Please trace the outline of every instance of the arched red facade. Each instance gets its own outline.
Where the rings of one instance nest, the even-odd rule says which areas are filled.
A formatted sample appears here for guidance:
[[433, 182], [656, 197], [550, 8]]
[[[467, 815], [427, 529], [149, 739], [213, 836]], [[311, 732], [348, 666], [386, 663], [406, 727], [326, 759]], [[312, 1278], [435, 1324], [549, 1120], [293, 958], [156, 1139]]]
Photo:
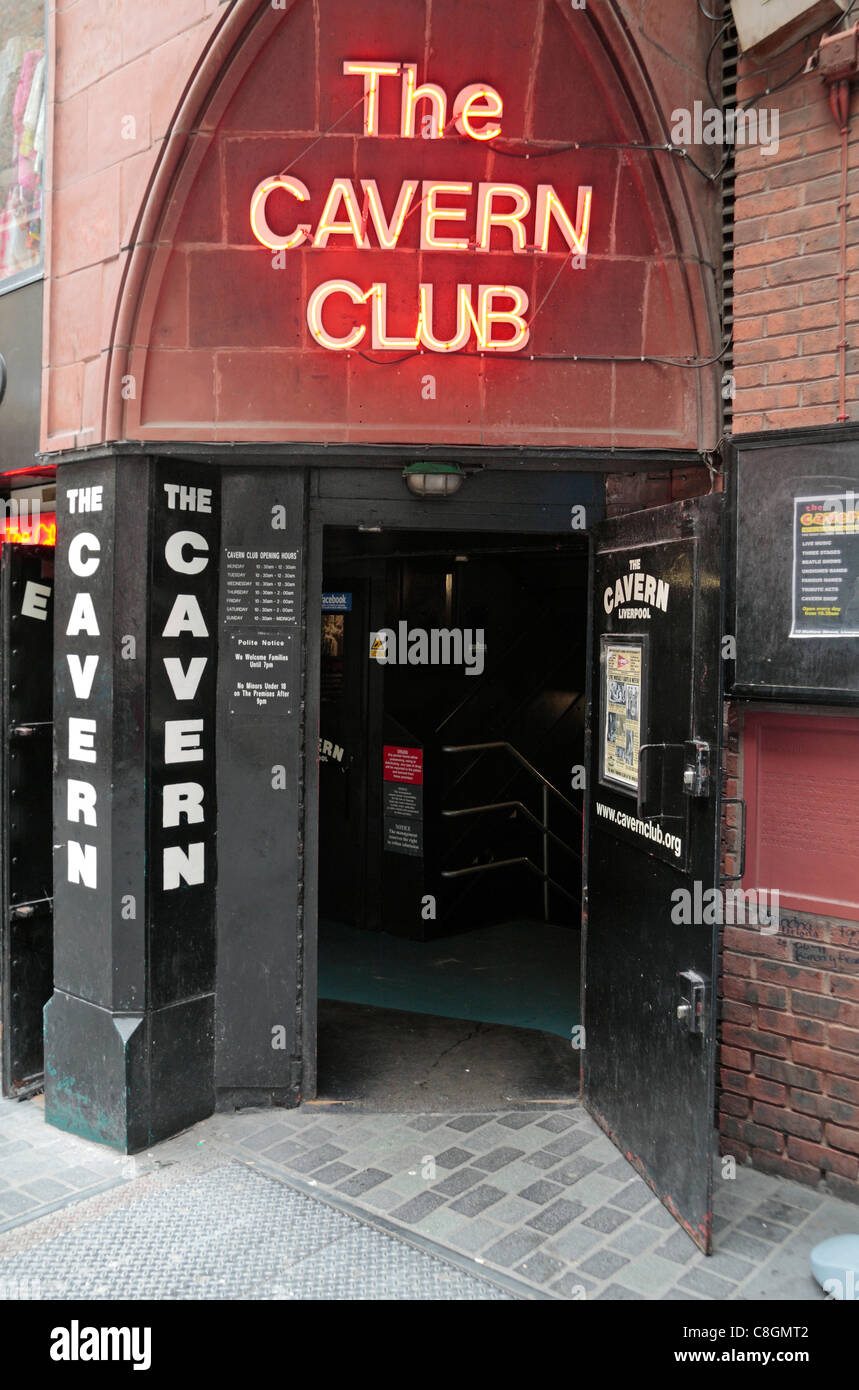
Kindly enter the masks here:
[[[383, 24], [344, 0], [296, 0], [286, 9], [240, 5], [216, 32], [188, 88], [150, 185], [119, 295], [105, 396], [105, 438], [512, 445], [529, 447], [706, 448], [718, 438], [718, 368], [690, 366], [718, 353], [715, 282], [708, 245], [713, 193], [704, 179], [663, 149], [649, 152], [633, 146], [666, 144], [669, 120], [628, 36], [608, 11], [577, 10], [557, 0], [524, 0], [513, 8], [439, 0], [390, 5]], [[372, 349], [369, 308], [334, 295], [325, 308], [332, 331], [343, 336], [352, 324], [368, 325], [358, 350], [333, 352], [316, 343], [307, 324], [307, 299], [320, 284], [344, 280], [366, 292], [373, 283], [387, 286], [387, 333], [406, 339], [415, 335], [421, 283], [433, 286], [438, 337], [453, 333], [456, 284], [468, 284], [476, 307], [480, 285], [515, 285], [527, 298], [528, 342], [518, 351], [481, 352], [475, 334], [459, 353]], [[309, 190], [305, 205], [278, 189], [268, 202], [272, 225], [286, 233], [300, 219], [317, 227], [332, 180], [349, 179], [367, 215], [361, 180], [374, 180], [385, 216], [391, 217], [405, 179], [418, 184], [395, 249], [383, 249], [370, 219], [366, 247], [335, 231], [325, 247], [305, 244], [277, 255], [260, 244], [250, 229], [250, 200], [260, 181], [286, 170]], [[535, 208], [539, 185], [551, 185], [574, 223], [580, 187], [594, 190], [586, 264], [577, 269], [555, 218], [545, 250], [513, 252], [514, 230], [496, 226], [482, 251], [476, 213], [481, 183], [516, 184], [532, 200], [522, 230], [531, 248], [539, 238]], [[417, 83], [436, 83], [448, 97], [444, 138], [420, 138], [421, 119], [434, 107], [418, 105], [414, 137], [401, 136], [401, 76], [379, 79], [378, 135], [363, 134], [362, 77], [342, 73], [345, 61], [415, 63]], [[456, 93], [478, 80], [496, 87], [504, 102], [499, 136], [487, 142], [461, 134], [451, 120]], [[439, 236], [468, 240], [468, 249], [420, 250], [424, 181], [458, 181], [471, 191], [438, 195], [438, 205], [462, 209], [462, 220], [437, 222]]]

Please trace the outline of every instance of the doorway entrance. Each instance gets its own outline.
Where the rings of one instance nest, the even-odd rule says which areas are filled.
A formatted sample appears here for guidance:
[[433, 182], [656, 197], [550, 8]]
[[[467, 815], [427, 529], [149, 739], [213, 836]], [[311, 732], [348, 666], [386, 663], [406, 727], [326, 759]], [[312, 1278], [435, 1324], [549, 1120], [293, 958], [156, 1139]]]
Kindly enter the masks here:
[[324, 528], [319, 747], [319, 835], [318, 1096], [381, 1108], [476, 1108], [577, 1098], [580, 1080], [572, 1035], [579, 1023], [582, 803], [587, 632], [587, 541], [582, 536]]
[[33, 522], [33, 512], [23, 526], [7, 520], [0, 530], [0, 804], [0, 1037], [2, 1041], [2, 1094], [21, 1100], [42, 1088], [44, 1064], [42, 1013], [53, 984], [53, 918], [52, 805], [54, 517]]

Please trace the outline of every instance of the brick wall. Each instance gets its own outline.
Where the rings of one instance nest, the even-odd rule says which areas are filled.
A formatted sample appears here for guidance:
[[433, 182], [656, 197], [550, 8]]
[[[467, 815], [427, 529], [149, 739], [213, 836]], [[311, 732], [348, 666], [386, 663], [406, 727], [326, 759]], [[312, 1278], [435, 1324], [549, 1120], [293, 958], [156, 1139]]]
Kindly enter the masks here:
[[859, 953], [845, 950], [845, 941], [859, 946], [859, 930], [855, 925], [782, 912], [779, 933], [768, 937], [752, 926], [724, 928], [720, 1072], [720, 1127], [723, 1151], [751, 1161], [759, 1167], [815, 1186], [822, 1179], [834, 1194], [859, 1202]]
[[[758, 145], [736, 149], [735, 276], [735, 370], [734, 431], [743, 432], [834, 423], [838, 412], [839, 260], [840, 134], [830, 112], [826, 89], [819, 75], [810, 72], [758, 104], [779, 113], [778, 152], [763, 155]], [[859, 350], [856, 346], [859, 315], [859, 99], [853, 87], [849, 140], [847, 300], [848, 344], [847, 412], [849, 419], [859, 419]], [[738, 95], [743, 102], [794, 74], [819, 42], [819, 35], [808, 38], [781, 57], [766, 75], [741, 75], [753, 65], [741, 62]]]
[[[812, 1185], [822, 1182], [834, 1194], [859, 1203], [859, 924], [782, 908], [777, 932], [766, 936], [754, 925], [723, 927], [720, 946], [718, 1110], [721, 1150], [761, 1169]], [[738, 707], [726, 701], [722, 792], [726, 798], [743, 795], [741, 727]], [[726, 806], [722, 830], [722, 873], [734, 876], [740, 869], [739, 807]]]

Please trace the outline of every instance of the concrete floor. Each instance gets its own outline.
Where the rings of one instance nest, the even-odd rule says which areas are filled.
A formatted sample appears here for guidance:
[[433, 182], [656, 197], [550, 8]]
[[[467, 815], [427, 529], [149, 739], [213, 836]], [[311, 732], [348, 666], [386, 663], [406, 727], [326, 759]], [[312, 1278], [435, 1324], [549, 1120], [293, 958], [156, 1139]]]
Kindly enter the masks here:
[[[39, 1099], [21, 1103], [0, 1100], [0, 1296], [7, 1298], [388, 1298], [744, 1301], [825, 1300], [809, 1271], [809, 1250], [828, 1235], [859, 1231], [859, 1207], [828, 1194], [740, 1167], [732, 1180], [717, 1180], [715, 1253], [704, 1258], [581, 1107], [542, 1105], [464, 1113], [378, 1113], [312, 1104], [293, 1110], [218, 1115], [136, 1157], [125, 1157], [46, 1127]], [[415, 1252], [445, 1267], [414, 1261]], [[327, 1231], [333, 1258], [324, 1258]]]
[[446, 1018], [330, 1000], [320, 1000], [318, 1024], [318, 1094], [327, 1101], [348, 1101], [376, 1111], [407, 1111], [415, 1108], [457, 1111], [507, 1108], [534, 1101], [564, 1103], [576, 1101], [579, 1091], [579, 1060], [568, 1041], [552, 1033], [458, 1018]]
[[325, 999], [367, 1004], [390, 1009], [500, 1024], [556, 1034], [567, 1041], [580, 1021], [580, 930], [533, 920], [509, 921], [422, 941], [322, 920], [319, 929], [319, 997]]

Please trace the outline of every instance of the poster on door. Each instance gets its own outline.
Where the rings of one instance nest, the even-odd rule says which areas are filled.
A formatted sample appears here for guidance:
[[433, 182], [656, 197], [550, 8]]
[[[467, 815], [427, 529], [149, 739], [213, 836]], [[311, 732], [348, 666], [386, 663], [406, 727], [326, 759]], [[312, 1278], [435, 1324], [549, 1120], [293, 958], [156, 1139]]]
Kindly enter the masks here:
[[638, 789], [641, 712], [642, 651], [640, 646], [605, 644], [604, 699], [603, 778], [635, 791]]
[[823, 637], [838, 638], [859, 636], [859, 500], [854, 493], [794, 497], [793, 542], [793, 600], [791, 638]]

